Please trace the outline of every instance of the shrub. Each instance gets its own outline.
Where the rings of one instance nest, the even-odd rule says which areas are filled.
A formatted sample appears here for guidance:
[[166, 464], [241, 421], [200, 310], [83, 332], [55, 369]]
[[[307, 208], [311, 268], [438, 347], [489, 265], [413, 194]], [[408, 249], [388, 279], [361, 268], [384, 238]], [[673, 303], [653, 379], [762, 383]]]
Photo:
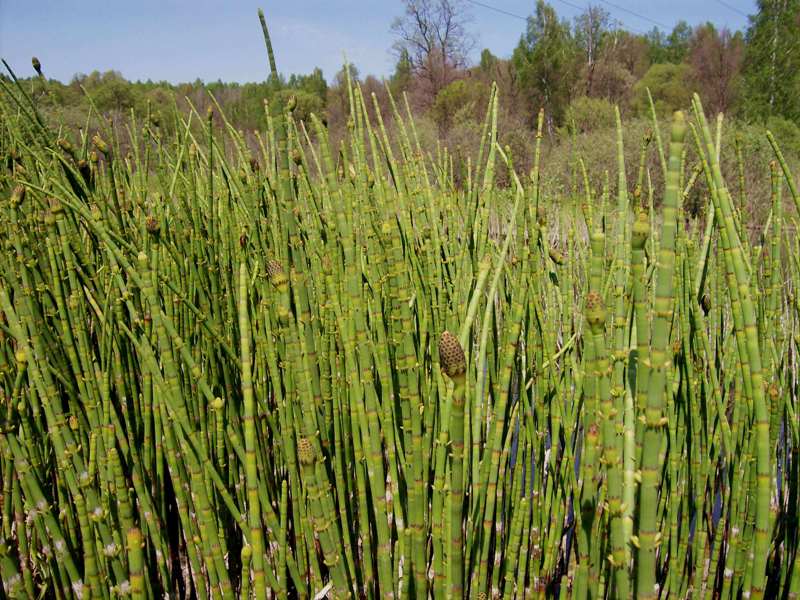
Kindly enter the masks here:
[[593, 98], [584, 96], [572, 101], [567, 110], [565, 121], [569, 133], [584, 133], [607, 128], [614, 126], [615, 118], [614, 105], [606, 99], [600, 98]]
[[689, 85], [689, 66], [684, 64], [661, 63], [652, 65], [633, 89], [634, 97], [633, 104], [636, 111], [643, 115], [649, 114], [649, 106], [647, 91], [649, 89], [659, 116], [668, 116], [676, 110], [684, 108], [690, 104], [692, 91]]
[[484, 110], [484, 102], [488, 94], [488, 85], [476, 79], [461, 79], [449, 84], [438, 92], [431, 109], [431, 114], [440, 128], [446, 130], [454, 123], [454, 116], [458, 113], [469, 114]]
[[794, 122], [776, 115], [769, 117], [766, 124], [767, 129], [771, 131], [780, 145], [784, 153], [788, 152], [793, 153], [800, 153], [800, 127]]

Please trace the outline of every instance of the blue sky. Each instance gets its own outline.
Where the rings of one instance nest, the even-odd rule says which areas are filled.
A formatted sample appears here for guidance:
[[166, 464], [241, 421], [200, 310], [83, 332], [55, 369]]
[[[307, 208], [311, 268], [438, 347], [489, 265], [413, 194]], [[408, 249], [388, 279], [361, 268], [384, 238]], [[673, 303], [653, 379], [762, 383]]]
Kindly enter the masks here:
[[[73, 1], [0, 0], [0, 53], [20, 75], [30, 75], [30, 56], [39, 56], [47, 75], [66, 82], [76, 73], [116, 69], [129, 79], [188, 81], [198, 78], [208, 81], [260, 81], [266, 77], [267, 63], [257, 15], [259, 5], [265, 10], [280, 72], [307, 72], [319, 65], [329, 80], [342, 63], [344, 54], [364, 73], [389, 75], [393, 67], [391, 21], [403, 12], [401, 0], [229, 0], [225, 2], [205, 0]], [[642, 32], [653, 28], [654, 22], [671, 28], [680, 17], [693, 24], [709, 21], [734, 29], [743, 29], [748, 22], [744, 15], [755, 11], [755, 0], [592, 0], [629, 28]], [[533, 12], [535, 0], [467, 0], [478, 49], [487, 47], [500, 56], [509, 56], [525, 25], [523, 20], [479, 5], [483, 4], [523, 17]], [[587, 0], [550, 0], [562, 18], [572, 19]]]

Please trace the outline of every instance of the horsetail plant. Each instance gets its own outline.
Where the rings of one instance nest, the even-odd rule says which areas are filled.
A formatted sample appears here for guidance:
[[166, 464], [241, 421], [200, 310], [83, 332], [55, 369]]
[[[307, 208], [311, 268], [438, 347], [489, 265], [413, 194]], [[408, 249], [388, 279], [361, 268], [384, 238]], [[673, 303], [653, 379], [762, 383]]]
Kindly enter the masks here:
[[[800, 429], [796, 390], [799, 248], [793, 225], [800, 202], [790, 160], [767, 132], [776, 161], [764, 166], [770, 201], [763, 214], [746, 206], [759, 184], [741, 176], [748, 146], [729, 139], [720, 115], [713, 131], [699, 101], [674, 116], [667, 136], [652, 104], [652, 132], [637, 140], [617, 114], [615, 172], [602, 171], [575, 144], [573, 176], [565, 183], [549, 172], [541, 111], [531, 172], [521, 176], [518, 157], [503, 145], [499, 89], [489, 92], [480, 143], [462, 164], [441, 144], [428, 148], [406, 98], [390, 96], [388, 113], [347, 76], [348, 131], [329, 131], [322, 115], [301, 116], [296, 100], [265, 108], [263, 127], [254, 133], [236, 131], [214, 97], [211, 110], [161, 115], [172, 127], [158, 127], [155, 115], [133, 113], [120, 129], [93, 115], [80, 133], [50, 124], [21, 80], [0, 78], [0, 476], [0, 579], [9, 598], [213, 597], [228, 598], [541, 598], [794, 597], [800, 590]], [[281, 85], [264, 14], [260, 13], [272, 87]], [[626, 145], [635, 148], [639, 163], [627, 161]]]

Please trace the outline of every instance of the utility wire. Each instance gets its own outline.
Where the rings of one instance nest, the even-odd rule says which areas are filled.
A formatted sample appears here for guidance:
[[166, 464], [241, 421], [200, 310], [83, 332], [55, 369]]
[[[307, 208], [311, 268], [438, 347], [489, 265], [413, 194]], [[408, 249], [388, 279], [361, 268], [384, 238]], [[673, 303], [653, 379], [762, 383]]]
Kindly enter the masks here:
[[[525, 21], [527, 22], [528, 18], [518, 14], [475, 0], [466, 0], [471, 4], [514, 18]], [[644, 34], [644, 32], [639, 29], [628, 26], [621, 20], [614, 18], [618, 25], [627, 30], [635, 33]], [[586, 8], [568, 1], [569, 0], [555, 0], [578, 11], [584, 11]]]
[[671, 28], [666, 25], [648, 17], [625, 8], [618, 5], [610, 2], [606, 0], [599, 0], [607, 5], [629, 14], [640, 19], [650, 22], [665, 30], [669, 30]]
[[502, 14], [525, 21], [527, 21], [527, 18], [523, 16], [480, 2], [476, 0], [466, 0], [470, 3], [496, 12]]
[[[657, 26], [665, 31], [670, 31], [670, 27], [656, 20], [613, 3], [608, 0], [598, 0], [601, 2], [617, 10], [624, 12], [642, 20], [647, 21]], [[478, 0], [466, 0], [472, 4], [520, 20], [527, 21], [527, 17], [487, 4]], [[731, 11], [743, 17], [748, 18], [748, 14], [722, 0], [713, 0], [717, 3]], [[555, 0], [564, 5], [579, 11], [584, 11], [588, 7], [583, 7], [566, 0]], [[615, 18], [616, 22], [625, 29], [635, 33], [644, 34], [644, 32], [639, 29], [628, 26], [621, 20]]]
[[587, 9], [589, 7], [582, 7], [572, 3], [566, 0], [557, 0], [561, 3], [565, 5], [573, 8], [577, 10], [583, 11]]
[[[616, 24], [627, 31], [642, 35], [645, 35], [645, 32], [640, 29], [632, 27], [626, 24], [626, 23], [610, 14], [614, 19]], [[589, 6], [581, 7], [566, 0], [556, 0], [565, 5], [569, 6], [573, 8], [581, 11], [588, 10]], [[612, 6], [610, 3], [606, 3]]]
[[715, 0], [715, 2], [735, 13], [741, 16], [748, 18], [749, 16], [748, 14], [722, 0]]

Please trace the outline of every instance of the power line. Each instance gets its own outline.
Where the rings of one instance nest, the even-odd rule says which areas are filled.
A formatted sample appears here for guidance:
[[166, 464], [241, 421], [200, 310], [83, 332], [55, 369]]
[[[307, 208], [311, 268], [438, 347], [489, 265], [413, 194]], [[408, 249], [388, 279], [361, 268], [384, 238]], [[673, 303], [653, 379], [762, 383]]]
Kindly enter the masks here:
[[[518, 14], [475, 0], [466, 0], [471, 4], [514, 18], [525, 21], [527, 22], [528, 18]], [[568, 1], [569, 0], [555, 0], [578, 11], [584, 11], [588, 7], [583, 7]], [[643, 34], [644, 32], [636, 28], [630, 27], [620, 20], [615, 18], [618, 25], [625, 29], [635, 33]]]
[[506, 11], [502, 9], [485, 4], [476, 0], [466, 0], [473, 4], [501, 14], [522, 20], [527, 21], [526, 17], [510, 12]]
[[599, 0], [607, 5], [629, 14], [640, 19], [650, 22], [665, 30], [671, 29], [666, 25], [648, 17], [635, 12], [610, 2], [606, 0]]
[[[616, 25], [621, 28], [629, 32], [635, 33], [641, 35], [646, 35], [646, 32], [638, 28], [632, 27], [627, 24], [609, 13], [609, 14], [614, 20]], [[588, 6], [582, 9], [579, 7], [565, 0], [556, 0], [562, 3], [577, 9], [582, 10], [588, 10], [592, 7]]]
[[565, 5], [580, 11], [584, 11], [588, 7], [582, 7], [567, 1], [568, 0], [557, 0], [561, 3]]
[[[614, 16], [614, 20], [618, 26], [630, 32], [637, 33], [635, 34], [645, 35], [645, 32], [640, 29], [632, 27], [628, 25], [624, 22]], [[559, 2], [576, 10], [581, 11], [586, 11], [591, 7], [587, 6], [582, 7], [566, 0], [556, 0]]]
[[[618, 5], [607, 0], [598, 0], [606, 5], [642, 20], [647, 21], [657, 26], [665, 31], [672, 29], [667, 25], [644, 15]], [[466, 0], [471, 4], [520, 20], [527, 21], [527, 17], [487, 4], [478, 0]], [[743, 17], [748, 18], [748, 14], [722, 0], [713, 0], [717, 3], [731, 11]], [[627, 30], [636, 33], [644, 35], [646, 33], [637, 28], [631, 27], [619, 19], [615, 18], [618, 25]], [[585, 11], [587, 7], [578, 5], [566, 0], [555, 0], [558, 2], [573, 9], [580, 11]]]
[[722, 0], [715, 0], [715, 2], [735, 13], [747, 18], [750, 16], [737, 8], [727, 3]]

